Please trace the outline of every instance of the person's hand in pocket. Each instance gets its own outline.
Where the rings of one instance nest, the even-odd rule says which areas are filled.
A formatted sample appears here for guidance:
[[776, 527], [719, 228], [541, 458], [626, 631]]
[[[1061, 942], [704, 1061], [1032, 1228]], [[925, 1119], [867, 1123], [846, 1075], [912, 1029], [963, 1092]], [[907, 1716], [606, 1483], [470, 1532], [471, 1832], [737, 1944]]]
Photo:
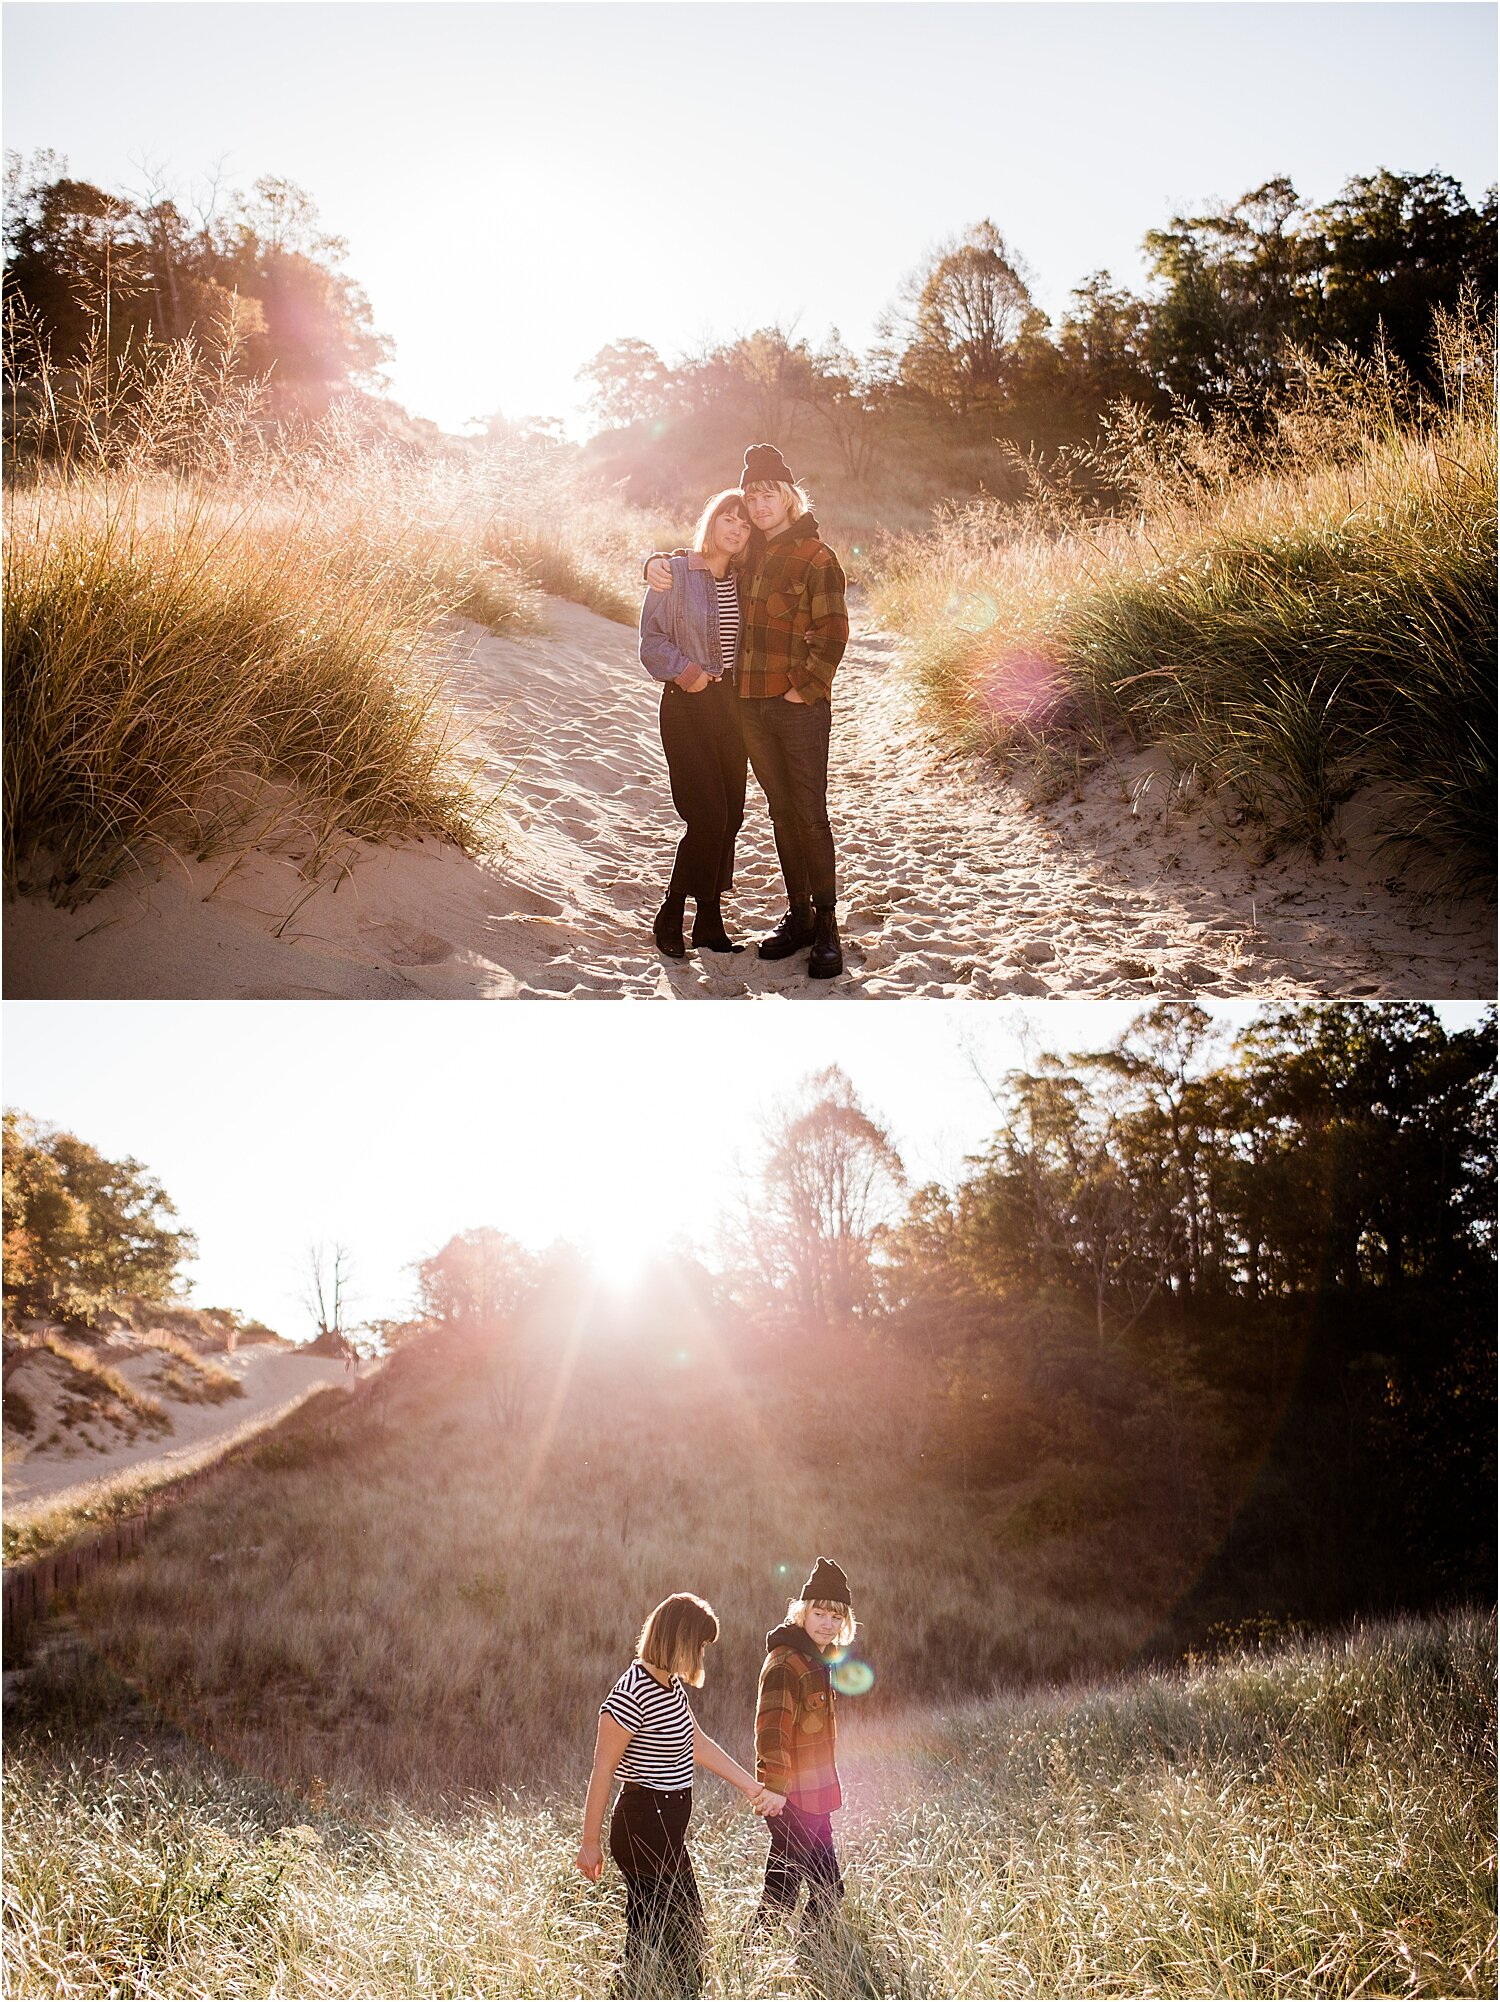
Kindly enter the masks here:
[[796, 688], [792, 687], [785, 692], [783, 699], [788, 702], [799, 705], [805, 705], [805, 698], [798, 692]]
[[693, 694], [701, 691], [708, 685], [711, 678], [703, 668], [694, 666], [679, 676], [677, 685], [684, 693]]

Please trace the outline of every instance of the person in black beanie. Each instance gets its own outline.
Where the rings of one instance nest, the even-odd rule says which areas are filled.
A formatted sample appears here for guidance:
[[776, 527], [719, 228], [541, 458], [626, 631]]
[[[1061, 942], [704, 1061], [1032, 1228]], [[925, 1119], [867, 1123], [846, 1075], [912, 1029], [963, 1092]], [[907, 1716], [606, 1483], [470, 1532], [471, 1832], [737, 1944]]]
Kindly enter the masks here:
[[805, 1926], [815, 1926], [833, 1920], [845, 1889], [834, 1845], [830, 1816], [843, 1805], [836, 1765], [835, 1697], [828, 1656], [853, 1640], [856, 1630], [846, 1575], [836, 1563], [820, 1555], [798, 1598], [789, 1603], [785, 1621], [768, 1634], [758, 1689], [756, 1725], [756, 1778], [787, 1804], [771, 1823], [771, 1842], [761, 1900], [750, 1929], [792, 1915], [803, 1883], [809, 1887]]
[[[767, 799], [788, 900], [787, 913], [758, 949], [762, 959], [782, 959], [807, 946], [810, 978], [833, 978], [844, 970], [837, 924], [835, 851], [827, 803], [832, 683], [849, 638], [845, 577], [836, 555], [822, 540], [807, 498], [777, 447], [762, 443], [746, 449], [741, 481], [747, 511], [758, 533], [741, 575], [743, 646], [737, 685], [739, 719], [752, 770]], [[672, 565], [666, 556], [655, 555], [646, 562], [646, 581], [658, 593], [672, 589]]]

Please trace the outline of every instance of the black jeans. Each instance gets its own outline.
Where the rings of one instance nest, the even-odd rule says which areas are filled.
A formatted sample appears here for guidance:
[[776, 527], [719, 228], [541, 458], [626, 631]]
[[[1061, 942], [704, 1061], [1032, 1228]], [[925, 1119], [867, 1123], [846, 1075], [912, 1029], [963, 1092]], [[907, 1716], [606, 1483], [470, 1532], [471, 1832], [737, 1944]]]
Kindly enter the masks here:
[[666, 1792], [627, 1782], [614, 1808], [609, 1831], [610, 1852], [625, 1878], [627, 1891], [627, 1938], [621, 1992], [635, 1997], [663, 1984], [651, 1979], [654, 1964], [662, 1972], [668, 1994], [685, 1997], [701, 1995], [706, 1962], [706, 1937], [701, 1899], [685, 1841], [692, 1802], [692, 1789]]
[[807, 1919], [815, 1921], [832, 1916], [846, 1892], [834, 1847], [830, 1815], [807, 1815], [788, 1802], [779, 1815], [769, 1820], [770, 1846], [760, 1907], [761, 1915], [788, 1915], [794, 1910], [802, 1882], [808, 1883]]
[[836, 898], [834, 843], [826, 803], [832, 705], [825, 701], [794, 704], [779, 698], [741, 699], [739, 707], [742, 731], [751, 766], [769, 804], [777, 850], [789, 899], [794, 904], [810, 900], [819, 908], [834, 909]]
[[732, 683], [718, 680], [691, 696], [670, 682], [664, 687], [659, 710], [660, 732], [668, 766], [674, 808], [687, 827], [678, 848], [667, 894], [694, 897], [700, 911], [732, 886], [736, 837], [743, 821], [747, 778], [746, 752], [740, 730], [737, 699]]

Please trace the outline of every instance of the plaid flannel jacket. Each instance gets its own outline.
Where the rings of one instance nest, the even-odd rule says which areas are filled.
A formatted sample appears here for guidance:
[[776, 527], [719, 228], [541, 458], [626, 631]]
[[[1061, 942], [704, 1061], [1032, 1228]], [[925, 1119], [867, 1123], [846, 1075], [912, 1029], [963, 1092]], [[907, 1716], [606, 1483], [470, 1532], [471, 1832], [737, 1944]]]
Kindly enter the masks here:
[[768, 1652], [760, 1674], [756, 1722], [756, 1777], [806, 1814], [824, 1815], [841, 1808], [842, 1796], [835, 1764], [835, 1697], [826, 1670], [792, 1647], [778, 1646]]
[[780, 697], [793, 687], [808, 702], [829, 700], [834, 675], [849, 638], [845, 575], [834, 552], [820, 539], [815, 518], [806, 513], [770, 543], [742, 576], [740, 593], [744, 627], [738, 692], [743, 699]]

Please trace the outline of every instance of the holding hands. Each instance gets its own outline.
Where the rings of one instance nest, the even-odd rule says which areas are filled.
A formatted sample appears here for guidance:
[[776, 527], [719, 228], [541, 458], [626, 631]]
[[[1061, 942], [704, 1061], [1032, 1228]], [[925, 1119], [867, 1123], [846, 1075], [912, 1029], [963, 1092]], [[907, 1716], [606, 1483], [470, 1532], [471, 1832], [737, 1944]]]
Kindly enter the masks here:
[[764, 1819], [774, 1818], [781, 1813], [786, 1803], [785, 1797], [762, 1785], [746, 1797], [756, 1815]]

